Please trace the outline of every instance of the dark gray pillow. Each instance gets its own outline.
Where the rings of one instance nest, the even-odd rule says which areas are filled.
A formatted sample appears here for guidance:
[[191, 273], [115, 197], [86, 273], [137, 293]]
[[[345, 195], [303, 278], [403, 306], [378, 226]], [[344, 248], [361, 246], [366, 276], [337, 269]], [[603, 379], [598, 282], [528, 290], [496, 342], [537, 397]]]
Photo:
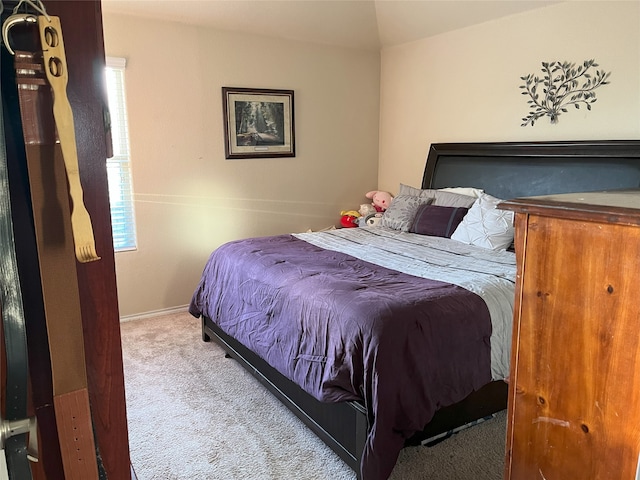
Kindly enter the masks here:
[[431, 204], [420, 205], [417, 211], [412, 225], [409, 230], [409, 232], [426, 235], [450, 238], [453, 233], [468, 211], [468, 208], [462, 207], [455, 207], [439, 206]]

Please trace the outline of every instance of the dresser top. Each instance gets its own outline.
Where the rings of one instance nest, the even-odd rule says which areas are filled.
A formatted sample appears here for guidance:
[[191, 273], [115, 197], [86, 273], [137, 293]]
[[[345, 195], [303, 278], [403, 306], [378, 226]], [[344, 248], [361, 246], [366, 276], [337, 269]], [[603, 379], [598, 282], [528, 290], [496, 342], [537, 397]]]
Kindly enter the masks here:
[[604, 221], [610, 223], [619, 223], [640, 225], [640, 189], [627, 189], [604, 191], [571, 193], [517, 198], [500, 203], [498, 208], [513, 211], [517, 213], [525, 213], [599, 221]]

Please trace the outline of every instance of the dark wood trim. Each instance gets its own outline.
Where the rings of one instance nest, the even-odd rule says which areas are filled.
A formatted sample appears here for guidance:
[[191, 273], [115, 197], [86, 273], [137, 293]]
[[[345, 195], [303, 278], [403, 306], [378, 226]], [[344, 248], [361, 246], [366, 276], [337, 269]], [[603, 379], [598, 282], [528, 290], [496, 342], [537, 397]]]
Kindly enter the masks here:
[[80, 171], [86, 208], [91, 215], [99, 261], [77, 265], [83, 322], [88, 385], [97, 445], [109, 478], [127, 478], [130, 474], [130, 466], [119, 317], [106, 164], [106, 139], [104, 113], [107, 103], [104, 71], [105, 63], [101, 5], [99, 0], [78, 2], [71, 0], [48, 0], [47, 5], [48, 13], [60, 16], [64, 35], [69, 76], [68, 91], [74, 114]]

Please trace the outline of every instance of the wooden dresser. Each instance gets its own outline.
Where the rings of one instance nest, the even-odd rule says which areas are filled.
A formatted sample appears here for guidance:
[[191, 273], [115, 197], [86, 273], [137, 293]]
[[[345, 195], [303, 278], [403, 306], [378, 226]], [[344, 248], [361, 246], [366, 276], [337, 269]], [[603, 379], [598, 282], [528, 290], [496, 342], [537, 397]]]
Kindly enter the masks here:
[[501, 203], [500, 208], [515, 211], [517, 272], [509, 398], [505, 478], [513, 480], [636, 480], [640, 447], [640, 190], [616, 191], [555, 195], [517, 199]]

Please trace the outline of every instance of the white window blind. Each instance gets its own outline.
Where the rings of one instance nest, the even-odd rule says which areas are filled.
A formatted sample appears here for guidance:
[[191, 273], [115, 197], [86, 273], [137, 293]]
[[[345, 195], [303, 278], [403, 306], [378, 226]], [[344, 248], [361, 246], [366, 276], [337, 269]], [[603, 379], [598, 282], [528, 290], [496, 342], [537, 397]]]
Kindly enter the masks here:
[[107, 160], [107, 168], [114, 249], [117, 251], [132, 250], [136, 249], [136, 236], [131, 167], [125, 88], [125, 72], [126, 62], [124, 58], [106, 57], [106, 76], [113, 148], [113, 157]]

